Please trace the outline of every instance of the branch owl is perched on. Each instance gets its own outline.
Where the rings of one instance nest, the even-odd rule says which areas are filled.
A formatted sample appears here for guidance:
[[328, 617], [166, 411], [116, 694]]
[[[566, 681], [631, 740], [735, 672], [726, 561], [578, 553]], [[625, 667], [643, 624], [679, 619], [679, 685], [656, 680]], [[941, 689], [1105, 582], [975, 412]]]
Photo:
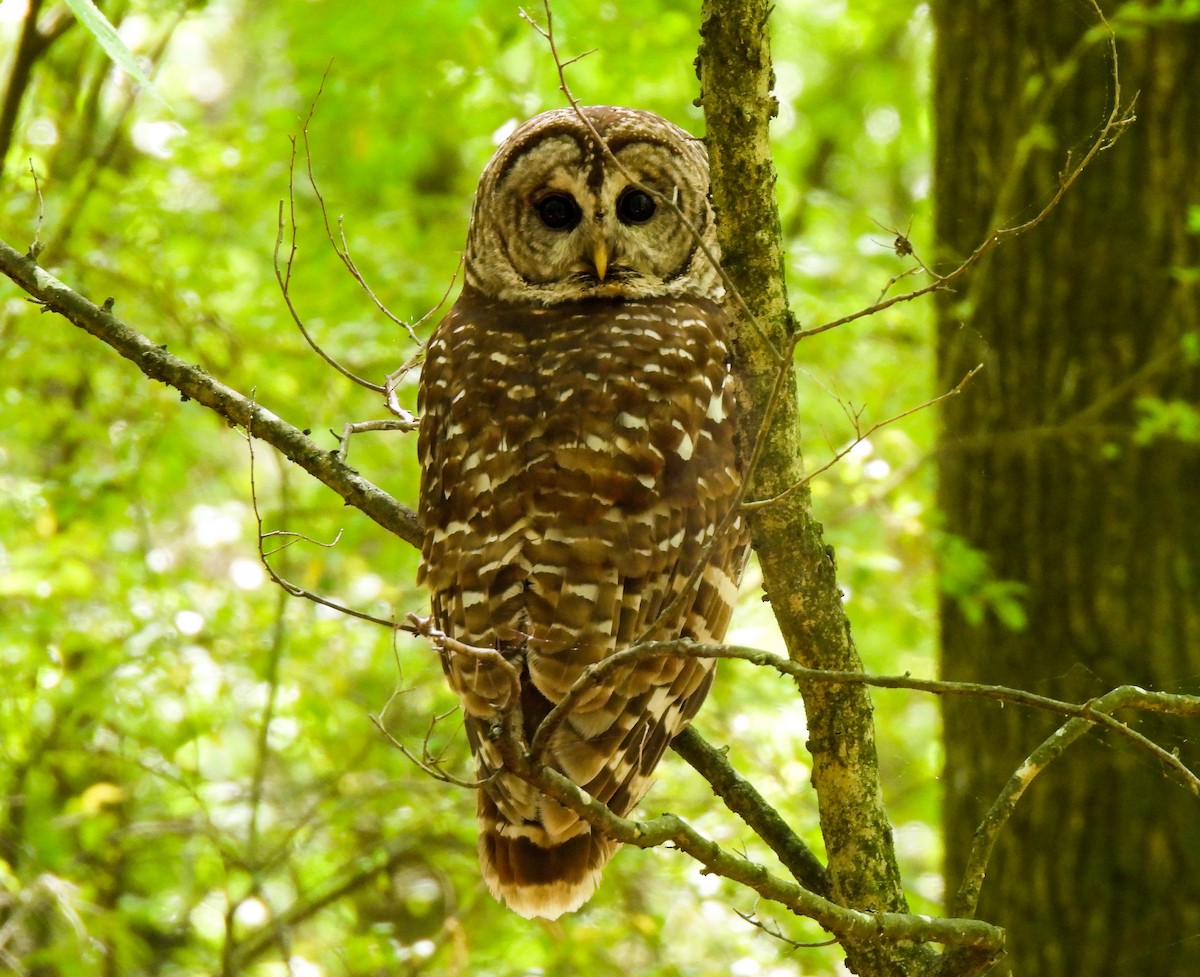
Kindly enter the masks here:
[[[590, 107], [581, 110], [607, 145], [609, 156], [572, 108], [543, 113], [517, 129], [493, 155], [477, 188], [466, 253], [464, 290], [430, 341], [420, 386], [422, 577], [431, 591], [433, 625], [459, 642], [500, 651], [519, 671], [525, 741], [587, 666], [629, 646], [654, 623], [657, 637], [720, 641], [727, 627], [748, 545], [741, 519], [714, 539], [740, 488], [727, 320], [719, 275], [696, 238], [717, 254], [706, 154], [701, 142], [659, 116], [626, 108]], [[588, 900], [617, 844], [504, 768], [489, 730], [514, 693], [495, 663], [445, 651], [442, 666], [463, 705], [467, 733], [484, 785], [478, 792], [479, 848], [484, 878], [492, 893], [521, 915], [555, 918]], [[712, 683], [712, 660], [672, 657], [642, 660], [582, 697], [551, 740], [548, 762], [620, 816], [638, 803], [667, 744], [692, 719]], [[700, 569], [687, 598], [674, 601]], [[694, 233], [685, 227], [669, 202], [674, 200]]]

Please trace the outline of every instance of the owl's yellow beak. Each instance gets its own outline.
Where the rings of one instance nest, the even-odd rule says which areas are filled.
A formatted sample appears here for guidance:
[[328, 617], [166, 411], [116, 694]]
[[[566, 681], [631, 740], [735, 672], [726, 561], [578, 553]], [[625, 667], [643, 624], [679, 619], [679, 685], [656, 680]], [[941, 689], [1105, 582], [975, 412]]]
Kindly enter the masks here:
[[592, 256], [592, 262], [596, 272], [597, 278], [601, 281], [605, 281], [609, 260], [609, 251], [606, 243], [602, 238], [594, 244]]

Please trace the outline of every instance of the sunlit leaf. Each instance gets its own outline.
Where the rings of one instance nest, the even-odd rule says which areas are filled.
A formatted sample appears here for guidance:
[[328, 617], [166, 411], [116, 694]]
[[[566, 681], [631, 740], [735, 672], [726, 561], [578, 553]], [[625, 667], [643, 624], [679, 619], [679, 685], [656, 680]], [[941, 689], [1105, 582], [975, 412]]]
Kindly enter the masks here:
[[165, 100], [139, 66], [135, 58], [121, 39], [115, 28], [91, 0], [64, 0], [66, 5], [96, 40], [113, 61], [127, 74], [166, 105]]

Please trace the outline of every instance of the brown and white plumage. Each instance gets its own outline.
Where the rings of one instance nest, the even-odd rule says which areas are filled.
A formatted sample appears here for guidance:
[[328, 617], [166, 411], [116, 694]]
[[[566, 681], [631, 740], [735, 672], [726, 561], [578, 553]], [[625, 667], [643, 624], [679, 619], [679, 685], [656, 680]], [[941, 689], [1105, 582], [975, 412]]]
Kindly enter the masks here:
[[[658, 636], [720, 641], [727, 626], [747, 548], [740, 520], [714, 538], [734, 503], [739, 483], [729, 329], [717, 271], [670, 208], [630, 186], [629, 177], [675, 201], [714, 255], [716, 248], [704, 150], [696, 140], [658, 116], [625, 108], [583, 109], [627, 173], [615, 166], [571, 109], [545, 113], [516, 130], [488, 164], [477, 191], [468, 245], [464, 291], [431, 340], [420, 384], [424, 580], [431, 591], [434, 626], [464, 644], [500, 650], [519, 669], [526, 740], [587, 666], [629, 646], [654, 623]], [[513, 693], [506, 677], [478, 658], [447, 652], [442, 664], [462, 702], [469, 739], [485, 786], [479, 792], [480, 851], [484, 877], [491, 892], [522, 915], [555, 917], [586, 902], [616, 844], [503, 768], [488, 730]], [[582, 698], [553, 736], [548, 754], [553, 765], [620, 816], [638, 803], [667, 744], [693, 717], [711, 684], [712, 661], [684, 656], [648, 659], [631, 666]], [[700, 565], [703, 569], [686, 599], [674, 603]]]

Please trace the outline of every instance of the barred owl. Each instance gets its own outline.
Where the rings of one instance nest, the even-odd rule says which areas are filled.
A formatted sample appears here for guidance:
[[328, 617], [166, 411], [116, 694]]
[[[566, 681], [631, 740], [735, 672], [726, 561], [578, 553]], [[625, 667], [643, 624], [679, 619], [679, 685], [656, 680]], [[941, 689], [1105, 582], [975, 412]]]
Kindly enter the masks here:
[[[581, 110], [605, 146], [572, 109], [547, 112], [518, 127], [490, 159], [476, 192], [466, 252], [464, 289], [429, 343], [420, 386], [422, 578], [431, 592], [433, 624], [460, 643], [497, 650], [518, 670], [525, 740], [588, 666], [630, 645], [653, 624], [657, 637], [720, 641], [727, 627], [748, 545], [741, 519], [719, 526], [736, 503], [739, 485], [729, 331], [720, 276], [698, 241], [717, 254], [705, 149], [697, 139], [653, 113], [593, 106]], [[478, 791], [479, 850], [484, 878], [492, 894], [523, 916], [557, 917], [588, 900], [617, 844], [504, 768], [490, 730], [515, 693], [494, 662], [443, 650], [443, 668], [462, 703], [467, 734], [483, 785]], [[666, 745], [693, 717], [711, 685], [713, 661], [681, 656], [640, 661], [583, 696], [551, 739], [547, 761], [620, 816], [640, 801]]]

